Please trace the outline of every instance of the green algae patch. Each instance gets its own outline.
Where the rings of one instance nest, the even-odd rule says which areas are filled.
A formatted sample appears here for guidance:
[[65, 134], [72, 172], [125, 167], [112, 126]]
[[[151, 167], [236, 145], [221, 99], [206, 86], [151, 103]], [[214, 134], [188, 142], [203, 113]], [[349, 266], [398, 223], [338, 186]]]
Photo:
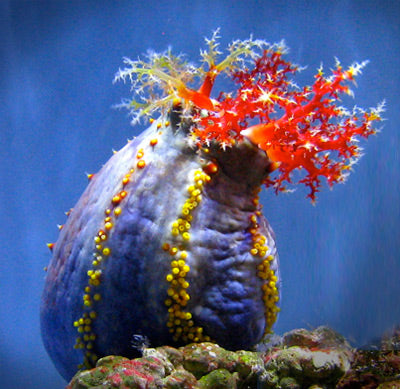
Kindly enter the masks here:
[[225, 369], [217, 369], [206, 375], [201, 378], [198, 382], [198, 389], [233, 389], [237, 388], [238, 377], [238, 373], [231, 373]]

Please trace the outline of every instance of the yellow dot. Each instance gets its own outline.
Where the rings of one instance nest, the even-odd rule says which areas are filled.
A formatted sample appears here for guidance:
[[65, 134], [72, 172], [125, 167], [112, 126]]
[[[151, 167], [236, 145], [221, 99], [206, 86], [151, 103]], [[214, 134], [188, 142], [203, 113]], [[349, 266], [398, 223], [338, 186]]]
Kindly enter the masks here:
[[114, 204], [118, 204], [121, 200], [120, 196], [117, 195], [113, 197], [112, 201]]
[[173, 280], [173, 276], [170, 274], [169, 273], [166, 277], [166, 279], [169, 283], [170, 282]]
[[172, 101], [173, 106], [175, 107], [179, 105], [180, 105], [181, 101], [181, 99], [177, 97], [174, 97]]
[[182, 288], [187, 289], [189, 286], [189, 282], [185, 281], [182, 283]]
[[171, 288], [170, 287], [167, 291], [168, 296], [172, 297], [174, 294], [175, 293], [173, 289]]
[[180, 302], [178, 301], [179, 299], [179, 295], [177, 293], [173, 293], [175, 294], [171, 297], [177, 302]]
[[188, 232], [185, 232], [182, 234], [182, 238], [187, 241], [190, 240], [190, 234]]
[[110, 255], [111, 251], [110, 248], [106, 247], [105, 247], [102, 252], [104, 256], [105, 254], [106, 256]]
[[252, 248], [250, 251], [251, 255], [255, 256], [256, 254], [257, 256], [258, 250], [256, 248]]
[[139, 162], [138, 160], [137, 166], [139, 169], [143, 169], [146, 165], [146, 164], [144, 160], [140, 160]]
[[97, 293], [97, 294], [94, 295], [93, 298], [95, 301], [99, 301], [101, 299], [101, 295]]
[[105, 227], [108, 231], [109, 230], [113, 227], [113, 225], [110, 221], [106, 223], [105, 222]]

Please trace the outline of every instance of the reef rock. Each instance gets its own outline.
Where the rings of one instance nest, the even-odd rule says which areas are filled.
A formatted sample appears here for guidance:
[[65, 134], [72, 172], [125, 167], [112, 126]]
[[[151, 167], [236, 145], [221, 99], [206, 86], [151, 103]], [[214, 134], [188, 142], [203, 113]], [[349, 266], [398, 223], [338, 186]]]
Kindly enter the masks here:
[[[116, 356], [109, 356], [99, 360], [95, 368], [77, 373], [66, 389], [105, 388], [216, 388], [220, 389], [227, 388], [336, 388], [340, 381], [340, 387], [347, 388], [352, 379], [352, 366], [358, 355], [343, 337], [327, 327], [320, 327], [312, 331], [301, 329], [288, 332], [278, 341], [275, 335], [274, 345], [261, 351], [229, 351], [214, 343], [206, 342], [175, 348], [167, 346], [143, 349], [143, 357], [131, 360]], [[377, 379], [376, 383], [383, 383], [382, 379]], [[395, 363], [393, 358], [390, 363]], [[396, 378], [392, 375], [392, 381]]]

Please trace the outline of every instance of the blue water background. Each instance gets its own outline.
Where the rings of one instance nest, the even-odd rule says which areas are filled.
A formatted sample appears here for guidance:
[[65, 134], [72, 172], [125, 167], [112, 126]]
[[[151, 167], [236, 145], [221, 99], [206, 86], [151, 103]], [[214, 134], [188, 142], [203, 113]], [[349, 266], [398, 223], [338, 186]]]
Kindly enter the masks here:
[[111, 85], [114, 74], [122, 64], [122, 56], [136, 57], [150, 48], [160, 52], [171, 45], [175, 53], [185, 52], [191, 60], [196, 61], [205, 36], [221, 26], [222, 48], [233, 39], [246, 39], [250, 34], [274, 42], [284, 39], [291, 50], [288, 56], [293, 62], [309, 66], [298, 78], [298, 84], [309, 83], [322, 61], [328, 71], [337, 56], [345, 66], [368, 58], [371, 62], [357, 81], [355, 100], [345, 97], [344, 104], [371, 107], [386, 98], [387, 106], [383, 131], [363, 145], [365, 154], [346, 183], [322, 192], [315, 207], [306, 199], [304, 190], [276, 197], [270, 190], [262, 193], [264, 212], [275, 230], [281, 259], [282, 287], [282, 311], [275, 329], [279, 334], [297, 327], [311, 328], [326, 323], [361, 346], [400, 322], [400, 207], [399, 203], [400, 43], [400, 1], [190, 1], [1, 1], [0, 6], [0, 174], [1, 190], [0, 213], [0, 388], [62, 388], [64, 384], [42, 346], [39, 330], [39, 302], [45, 274], [43, 270], [51, 257], [45, 243], [57, 240], [57, 225], [65, 221], [64, 212], [73, 206], [86, 186], [85, 172], [96, 172], [111, 155], [111, 148], [120, 149], [129, 138], [140, 133], [144, 126], [131, 127], [126, 112], [112, 109], [112, 105], [129, 95], [129, 85]]

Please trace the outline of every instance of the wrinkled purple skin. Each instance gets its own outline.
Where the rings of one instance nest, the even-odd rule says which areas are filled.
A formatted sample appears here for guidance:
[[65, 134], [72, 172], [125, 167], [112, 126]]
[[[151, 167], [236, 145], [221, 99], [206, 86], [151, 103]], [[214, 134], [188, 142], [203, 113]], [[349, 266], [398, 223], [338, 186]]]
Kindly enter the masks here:
[[[73, 348], [78, 334], [72, 323], [82, 317], [84, 289], [88, 282], [87, 271], [93, 268], [94, 238], [104, 225], [105, 210], [110, 207], [112, 197], [122, 189], [121, 181], [131, 168], [135, 168], [130, 181], [124, 188], [128, 194], [121, 204], [122, 212], [117, 219], [107, 242], [112, 254], [101, 264], [102, 278], [98, 290], [103, 298], [92, 307], [98, 313], [92, 327], [97, 336], [94, 352], [100, 357], [113, 354], [134, 357], [136, 351], [132, 346], [133, 335], [142, 334], [148, 338], [151, 346], [174, 345], [166, 324], [168, 317], [165, 301], [168, 284], [165, 277], [171, 270], [171, 255], [162, 249], [162, 244], [171, 239], [171, 223], [179, 217], [183, 205], [188, 196], [187, 187], [193, 184], [193, 172], [211, 161], [217, 161], [219, 170], [205, 186], [200, 204], [194, 211], [190, 232], [191, 238], [186, 249], [189, 254], [186, 262], [191, 268], [185, 279], [190, 283], [188, 290], [190, 299], [185, 310], [192, 313], [195, 325], [203, 327], [205, 333], [222, 346], [232, 350], [249, 348], [262, 338], [266, 326], [261, 279], [257, 277], [256, 260], [249, 252], [252, 246], [249, 219], [256, 209], [253, 202], [255, 190], [268, 174], [270, 162], [264, 153], [246, 141], [225, 151], [211, 147], [211, 153], [202, 155], [187, 144], [187, 126], [178, 127], [179, 114], [172, 114], [170, 125], [157, 136], [157, 122], [115, 154], [93, 178], [68, 218], [55, 245], [49, 266], [41, 306], [41, 329], [45, 346], [61, 375], [68, 380], [76, 373], [78, 365], [82, 363], [84, 351]], [[266, 236], [270, 252], [275, 258], [271, 266], [279, 280], [278, 260], [273, 231], [262, 215], [258, 220], [260, 232]], [[145, 169], [136, 169], [137, 150], [144, 148]], [[149, 146], [149, 140], [158, 137], [156, 147]]]

